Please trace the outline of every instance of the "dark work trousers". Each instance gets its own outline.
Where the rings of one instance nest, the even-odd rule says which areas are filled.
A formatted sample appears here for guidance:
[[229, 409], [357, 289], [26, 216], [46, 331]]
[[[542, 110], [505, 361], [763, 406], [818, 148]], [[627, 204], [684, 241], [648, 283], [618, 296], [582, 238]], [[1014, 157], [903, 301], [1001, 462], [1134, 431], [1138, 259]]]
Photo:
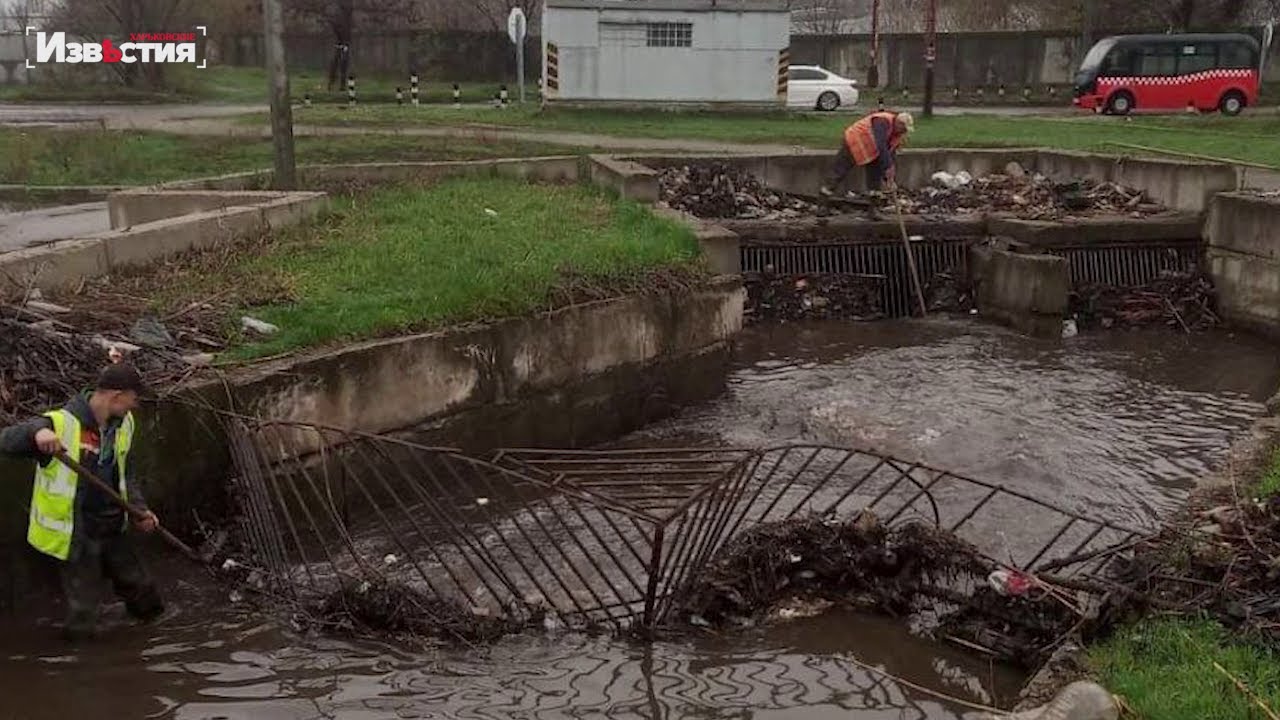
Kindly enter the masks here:
[[[832, 170], [825, 187], [833, 191], [843, 182], [856, 165], [846, 143], [842, 142], [833, 162]], [[879, 190], [884, 179], [878, 160], [874, 160], [865, 166], [867, 189], [872, 190]]]
[[66, 635], [73, 640], [90, 636], [95, 632], [103, 579], [110, 580], [115, 595], [124, 601], [128, 615], [143, 621], [151, 620], [163, 613], [164, 606], [147, 569], [138, 554], [132, 536], [123, 532], [94, 537], [87, 534], [76, 538], [71, 556], [61, 564], [61, 579], [67, 607]]

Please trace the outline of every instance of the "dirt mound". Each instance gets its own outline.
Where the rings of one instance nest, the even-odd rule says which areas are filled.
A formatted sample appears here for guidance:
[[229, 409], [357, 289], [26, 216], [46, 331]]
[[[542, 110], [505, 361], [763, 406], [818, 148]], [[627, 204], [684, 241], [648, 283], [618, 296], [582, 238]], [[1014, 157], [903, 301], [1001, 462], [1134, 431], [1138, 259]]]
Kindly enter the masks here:
[[[954, 176], [946, 175], [927, 188], [902, 191], [904, 212], [914, 215], [947, 214], [964, 214], [990, 212], [1006, 213], [1025, 219], [1050, 220], [1073, 215], [1120, 214], [1143, 216], [1164, 212], [1165, 208], [1149, 200], [1142, 191], [1124, 187], [1110, 182], [1097, 182], [1085, 179], [1062, 181], [1051, 180], [1041, 175], [1027, 175], [1019, 169], [1013, 174], [995, 174], [969, 179], [961, 184]], [[886, 204], [887, 209], [892, 209], [891, 201]]]
[[847, 274], [822, 274], [782, 275], [770, 273], [744, 273], [744, 282], [748, 295], [745, 311], [749, 320], [776, 319], [786, 320], [817, 319], [872, 320], [884, 317], [882, 296], [883, 277]]

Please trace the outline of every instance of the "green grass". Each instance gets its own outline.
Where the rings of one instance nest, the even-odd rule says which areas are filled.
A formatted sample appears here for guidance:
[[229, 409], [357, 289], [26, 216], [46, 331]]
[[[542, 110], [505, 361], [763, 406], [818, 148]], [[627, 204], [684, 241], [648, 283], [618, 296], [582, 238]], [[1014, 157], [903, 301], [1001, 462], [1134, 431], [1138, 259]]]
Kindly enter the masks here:
[[[271, 168], [273, 152], [270, 140], [216, 136], [192, 137], [160, 133], [0, 128], [0, 183], [39, 185], [92, 184], [143, 184], [201, 176]], [[391, 161], [476, 159], [517, 156], [565, 154], [564, 148], [529, 143], [461, 141], [455, 139], [381, 135], [297, 138], [296, 149], [298, 163], [329, 163]]]
[[294, 229], [254, 258], [237, 264], [233, 276], [196, 272], [183, 284], [190, 293], [248, 282], [287, 290], [290, 301], [246, 310], [282, 328], [271, 340], [231, 350], [230, 358], [263, 356], [299, 348], [405, 332], [474, 320], [518, 315], [548, 307], [554, 290], [567, 272], [600, 283], [621, 282], [657, 267], [689, 265], [698, 255], [697, 243], [689, 229], [656, 216], [638, 204], [613, 199], [587, 186], [547, 186], [494, 177], [451, 180], [429, 188], [400, 187], [336, 200], [337, 211], [321, 223]]
[[1269, 499], [1280, 494], [1280, 448], [1272, 452], [1269, 463], [1263, 469], [1263, 473], [1259, 480], [1255, 489], [1255, 496], [1260, 499]]
[[1246, 685], [1273, 709], [1280, 709], [1280, 655], [1235, 637], [1216, 622], [1201, 620], [1150, 619], [1123, 629], [1108, 641], [1089, 650], [1089, 663], [1110, 691], [1123, 697], [1141, 719], [1148, 720], [1245, 720], [1264, 717], [1263, 713], [1226, 677], [1213, 667], [1215, 661]]
[[[203, 97], [208, 100], [227, 103], [268, 103], [266, 72], [261, 68], [220, 66], [210, 67], [204, 78]], [[332, 92], [328, 88], [327, 70], [295, 70], [290, 73], [290, 93], [295, 102], [301, 102], [305, 94], [309, 94], [315, 104], [347, 104], [345, 81], [335, 84]], [[407, 72], [402, 75], [376, 74], [365, 75], [357, 73], [357, 98], [359, 103], [395, 103], [394, 91], [397, 86], [402, 87], [405, 103], [409, 102], [409, 78]], [[420, 102], [433, 103], [452, 103], [452, 81], [420, 75]], [[492, 98], [499, 88], [500, 81], [487, 83], [459, 82], [464, 102], [481, 102]], [[526, 98], [537, 98], [537, 83], [526, 83]], [[511, 97], [516, 97], [516, 86], [510, 82]]]
[[[1280, 166], [1280, 114], [1260, 113], [1231, 118], [1217, 116], [1116, 118], [1088, 116], [1055, 116], [1006, 117], [975, 115], [945, 116], [917, 120], [917, 129], [906, 147], [1005, 147], [1046, 146], [1067, 149], [1117, 152], [1117, 142]], [[360, 106], [356, 108], [316, 107], [295, 110], [295, 123], [314, 125], [401, 127], [416, 125], [452, 125], [475, 124], [646, 138], [685, 138], [740, 143], [791, 144], [817, 148], [835, 147], [845, 126], [857, 118], [854, 114], [821, 115], [810, 114], [731, 115], [707, 113], [615, 112], [583, 110], [540, 110], [530, 106], [510, 109], [432, 107], [422, 108]], [[244, 117], [241, 122], [265, 125], [265, 115]]]

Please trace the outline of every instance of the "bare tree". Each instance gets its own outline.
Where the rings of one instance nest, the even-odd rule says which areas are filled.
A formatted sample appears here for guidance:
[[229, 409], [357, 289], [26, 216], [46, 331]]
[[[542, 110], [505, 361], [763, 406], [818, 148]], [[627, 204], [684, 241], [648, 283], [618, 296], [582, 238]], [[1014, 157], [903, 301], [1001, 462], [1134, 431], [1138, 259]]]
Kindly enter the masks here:
[[[176, 24], [188, 26], [195, 0], [66, 0], [50, 15], [50, 24], [78, 35], [91, 36], [106, 33], [125, 39], [132, 33], [175, 31]], [[110, 67], [127, 87], [145, 85], [154, 88], [164, 87], [165, 79], [164, 65], [159, 63], [112, 63]]]
[[294, 24], [314, 28], [322, 28], [331, 33], [334, 41], [334, 52], [329, 64], [328, 77], [329, 86], [332, 91], [333, 84], [351, 75], [351, 48], [357, 26], [384, 28], [394, 23], [411, 27], [415, 21], [415, 11], [419, 9], [419, 4], [408, 0], [286, 0], [286, 11]]
[[788, 0], [788, 6], [791, 11], [793, 28], [799, 33], [817, 35], [833, 35], [844, 34], [852, 31], [851, 25], [854, 21], [867, 16], [869, 12], [866, 1], [861, 0]]

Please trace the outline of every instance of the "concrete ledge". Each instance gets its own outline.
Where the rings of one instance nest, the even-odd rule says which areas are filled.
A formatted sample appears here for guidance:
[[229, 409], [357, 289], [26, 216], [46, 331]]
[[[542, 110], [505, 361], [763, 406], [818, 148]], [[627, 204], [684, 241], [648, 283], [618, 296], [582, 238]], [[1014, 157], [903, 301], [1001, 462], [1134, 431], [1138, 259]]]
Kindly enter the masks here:
[[688, 213], [667, 207], [656, 207], [652, 209], [655, 214], [684, 224], [693, 230], [709, 268], [718, 275], [736, 275], [741, 273], [741, 243], [739, 235], [718, 223], [698, 218]]
[[262, 204], [288, 198], [290, 194], [282, 192], [216, 191], [165, 191], [146, 189], [133, 189], [111, 194], [108, 198], [108, 207], [112, 229], [123, 229], [168, 218], [213, 210]]
[[1041, 338], [1060, 338], [1071, 285], [1069, 264], [1066, 259], [1057, 256], [1016, 253], [990, 247], [975, 247], [971, 252], [970, 264], [980, 312], [1031, 336]]
[[29, 203], [44, 205], [78, 204], [106, 200], [111, 193], [130, 190], [132, 186], [42, 186], [7, 184], [0, 184], [0, 202]]
[[988, 220], [988, 231], [990, 235], [1009, 238], [1036, 247], [1068, 248], [1104, 244], [1135, 242], [1199, 240], [1203, 223], [1198, 215], [1187, 213], [1171, 213], [1171, 214], [1138, 219], [1121, 216], [1073, 219], [1061, 221], [1043, 221], [991, 216]]
[[618, 159], [603, 155], [592, 155], [589, 159], [590, 179], [594, 184], [615, 190], [623, 197], [645, 203], [655, 203], [659, 198], [658, 173], [654, 170], [636, 162]]
[[1211, 247], [1243, 253], [1271, 260], [1280, 260], [1280, 197], [1271, 198], [1245, 193], [1223, 193], [1216, 197], [1212, 205], [1203, 235]]
[[745, 294], [739, 277], [725, 277], [683, 296], [630, 296], [479, 326], [363, 343], [257, 367], [232, 379], [237, 404], [255, 415], [289, 421], [316, 422], [372, 432], [388, 432], [422, 424], [468, 409], [514, 402], [526, 396], [552, 392], [594, 374], [624, 366], [641, 366], [666, 358], [680, 357], [729, 340], [741, 329]]
[[21, 288], [29, 285], [43, 289], [73, 286], [86, 277], [95, 277], [108, 273], [110, 266], [109, 257], [105, 244], [101, 238], [91, 238], [64, 241], [45, 246], [16, 250], [0, 255], [0, 285], [7, 284]]
[[1280, 261], [1264, 259], [1255, 255], [1210, 247], [1207, 252], [1209, 266], [1218, 294], [1218, 311], [1229, 323], [1268, 337], [1280, 339]]
[[[574, 182], [583, 177], [579, 156], [548, 156], [544, 157], [467, 161], [381, 163], [306, 165], [298, 166], [299, 183], [302, 188], [322, 190], [402, 182], [431, 182], [450, 177], [480, 174], [496, 174], [543, 182]], [[257, 171], [166, 183], [156, 188], [170, 190], [251, 190], [264, 189], [269, 185], [272, 175], [270, 171]]]
[[[785, 221], [724, 219], [715, 222], [741, 236], [744, 244], [760, 241], [772, 242], [785, 241], [800, 243], [807, 241], [838, 241], [842, 243], [879, 242], [888, 239], [901, 241], [901, 228], [896, 220], [868, 220], [860, 215]], [[986, 218], [980, 215], [954, 217], [945, 221], [930, 220], [912, 216], [905, 217], [904, 223], [908, 233], [922, 235], [930, 238], [953, 237], [981, 237], [988, 234]]]

